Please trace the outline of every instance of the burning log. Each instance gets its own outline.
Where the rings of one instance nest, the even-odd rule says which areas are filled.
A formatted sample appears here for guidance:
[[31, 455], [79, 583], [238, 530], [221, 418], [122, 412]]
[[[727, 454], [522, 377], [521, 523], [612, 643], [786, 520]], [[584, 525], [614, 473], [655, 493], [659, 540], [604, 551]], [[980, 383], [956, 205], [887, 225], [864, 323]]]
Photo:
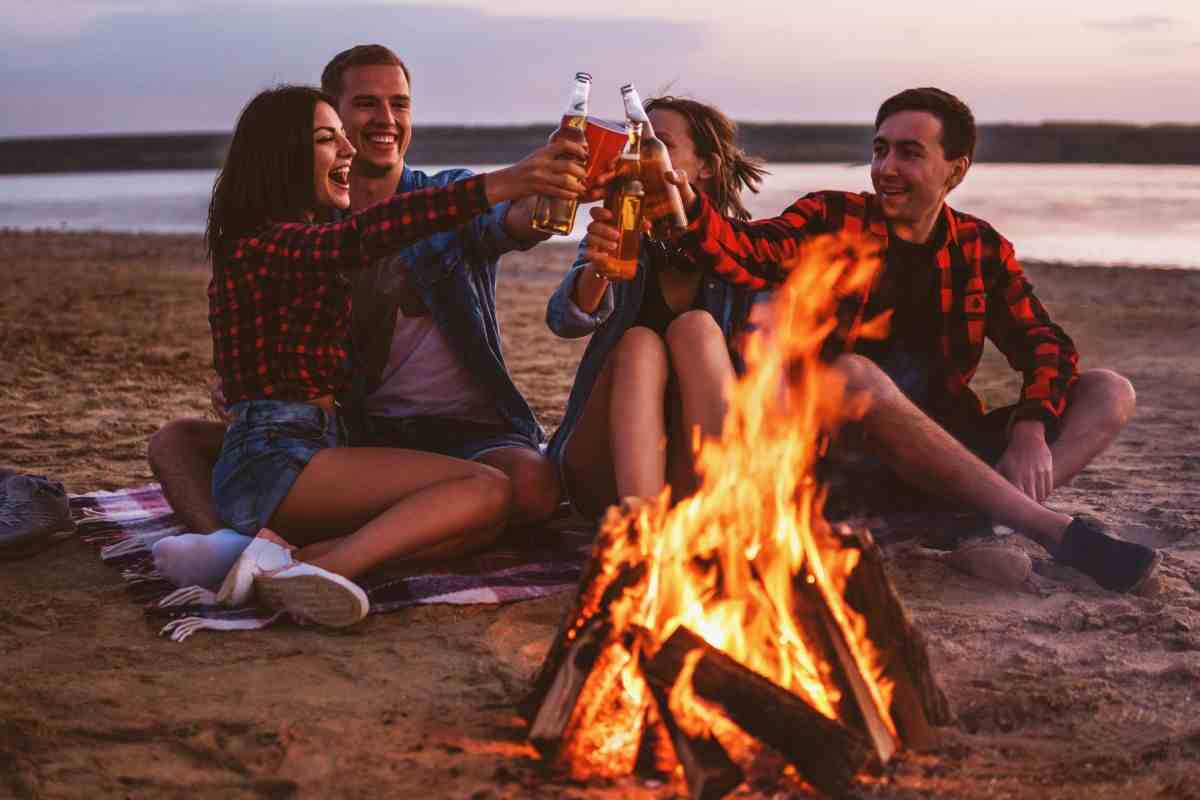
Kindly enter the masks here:
[[744, 776], [742, 770], [734, 763], [725, 749], [711, 733], [701, 736], [691, 735], [682, 729], [669, 706], [669, 688], [651, 676], [648, 681], [656, 710], [668, 734], [677, 759], [683, 767], [688, 789], [688, 796], [694, 800], [718, 800], [742, 782]]
[[846, 602], [866, 619], [867, 635], [875, 647], [883, 654], [886, 675], [894, 684], [890, 709], [900, 737], [906, 746], [916, 748], [929, 746], [937, 736], [931, 727], [949, 724], [953, 718], [946, 696], [932, 670], [924, 637], [912, 622], [884, 568], [882, 554], [868, 531], [861, 529], [844, 529], [838, 534], [861, 551], [860, 561], [847, 581]]
[[747, 733], [772, 747], [790, 760], [808, 782], [825, 792], [835, 796], [845, 793], [868, 756], [867, 744], [859, 734], [823, 715], [801, 698], [766, 679], [717, 650], [691, 631], [680, 626], [644, 667], [651, 681], [663, 685], [673, 685], [683, 669], [687, 654], [695, 649], [702, 652], [693, 672], [692, 689], [696, 696], [716, 706]]

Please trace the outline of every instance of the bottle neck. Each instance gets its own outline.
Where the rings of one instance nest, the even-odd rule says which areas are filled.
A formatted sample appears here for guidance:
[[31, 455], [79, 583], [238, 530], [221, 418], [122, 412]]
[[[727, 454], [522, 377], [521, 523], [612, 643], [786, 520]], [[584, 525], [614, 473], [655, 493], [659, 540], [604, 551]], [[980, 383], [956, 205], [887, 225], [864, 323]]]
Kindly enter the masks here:
[[564, 115], [569, 116], [586, 117], [588, 110], [590, 91], [590, 83], [587, 82], [577, 81], [570, 98]]

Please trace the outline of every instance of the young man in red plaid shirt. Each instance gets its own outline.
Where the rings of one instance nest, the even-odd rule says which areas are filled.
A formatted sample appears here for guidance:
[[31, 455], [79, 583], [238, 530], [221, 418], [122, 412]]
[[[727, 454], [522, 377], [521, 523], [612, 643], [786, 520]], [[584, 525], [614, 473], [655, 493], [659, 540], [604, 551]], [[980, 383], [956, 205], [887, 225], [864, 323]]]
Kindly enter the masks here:
[[[1111, 536], [1092, 518], [1067, 516], [1041, 505], [1054, 489], [1069, 480], [1110, 444], [1134, 411], [1135, 393], [1129, 381], [1109, 370], [1078, 371], [1075, 346], [1037, 300], [1009, 242], [984, 221], [950, 209], [944, 198], [965, 178], [975, 151], [975, 123], [970, 110], [957, 98], [936, 88], [909, 89], [885, 101], [877, 113], [871, 176], [876, 193], [818, 192], [801, 198], [777, 218], [747, 222], [725, 218], [677, 176], [692, 222], [679, 243], [696, 265], [738, 285], [765, 286], [785, 281], [788, 267], [809, 239], [824, 234], [861, 234], [881, 249], [883, 266], [870, 291], [847, 316], [865, 320], [887, 310], [894, 314], [885, 340], [850, 339], [853, 348], [833, 359], [851, 391], [865, 393], [871, 404], [861, 423], [864, 444], [886, 469], [885, 489], [877, 500], [909, 508], [951, 503], [966, 506], [1033, 537], [1059, 560], [1086, 573], [1107, 589], [1135, 591], [1153, 575], [1161, 556], [1150, 548]], [[1018, 404], [986, 414], [968, 384], [981, 358], [985, 337], [990, 338], [1025, 379]], [[589, 230], [589, 246], [595, 255], [610, 251], [617, 238], [605, 211], [597, 210]], [[859, 492], [879, 481], [878, 473], [855, 482]]]

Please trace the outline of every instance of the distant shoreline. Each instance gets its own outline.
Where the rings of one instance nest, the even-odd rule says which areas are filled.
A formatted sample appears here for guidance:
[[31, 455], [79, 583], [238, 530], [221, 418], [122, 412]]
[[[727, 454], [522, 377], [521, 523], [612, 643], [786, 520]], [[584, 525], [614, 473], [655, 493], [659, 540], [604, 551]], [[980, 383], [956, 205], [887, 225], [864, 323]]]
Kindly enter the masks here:
[[[976, 162], [1007, 163], [1059, 163], [1200, 165], [1200, 125], [1141, 126], [1097, 123], [1048, 123], [1039, 125], [981, 125]], [[229, 140], [228, 132], [86, 136], [0, 139], [0, 175], [117, 171], [214, 169], [220, 166]], [[770, 163], [863, 163], [868, 159], [873, 131], [868, 125], [755, 123], [743, 123], [739, 126], [742, 148]], [[550, 125], [490, 126], [423, 126], [416, 128], [408, 157], [413, 163], [456, 165], [512, 162], [544, 143]]]

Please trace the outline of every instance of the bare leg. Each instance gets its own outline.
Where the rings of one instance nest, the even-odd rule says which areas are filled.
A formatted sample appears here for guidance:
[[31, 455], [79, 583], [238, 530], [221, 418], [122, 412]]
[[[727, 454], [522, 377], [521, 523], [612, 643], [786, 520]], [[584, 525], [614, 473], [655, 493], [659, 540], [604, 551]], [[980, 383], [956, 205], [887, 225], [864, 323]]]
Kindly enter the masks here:
[[190, 418], [170, 421], [151, 437], [148, 446], [147, 457], [152, 471], [161, 484], [165, 497], [186, 529], [195, 532], [208, 533], [223, 527], [212, 498], [212, 472], [220, 453], [225, 433], [225, 425], [215, 421]]
[[331, 448], [318, 452], [308, 463], [268, 525], [290, 543], [301, 546], [327, 539], [338, 538], [328, 549], [297, 553], [301, 559], [350, 579], [385, 561], [422, 554], [453, 541], [457, 547], [480, 546], [501, 533], [511, 505], [511, 489], [508, 479], [496, 469], [480, 464], [417, 451], [375, 448]]
[[530, 525], [543, 521], [551, 516], [557, 508], [561, 494], [557, 470], [547, 458], [531, 449], [520, 447], [505, 447], [483, 453], [474, 460], [493, 467], [506, 475], [511, 483], [513, 495], [510, 524], [514, 526]]
[[653, 331], [639, 326], [628, 330], [607, 358], [564, 453], [564, 468], [575, 503], [588, 514], [597, 515], [607, 506], [626, 496], [654, 496], [665, 486], [666, 450], [664, 399], [668, 368], [665, 345]]
[[1111, 370], [1097, 369], [1084, 372], [1071, 392], [1059, 436], [1050, 448], [1053, 460], [1054, 487], [1065, 484], [1108, 447], [1133, 415], [1136, 404], [1136, 396], [1132, 383]]
[[933, 494], [949, 497], [991, 517], [998, 522], [1027, 534], [1053, 554], [1058, 552], [1064, 532], [1072, 520], [1069, 516], [1046, 508], [1023, 493], [972, 453], [907, 399], [884, 372], [868, 359], [853, 354], [837, 358], [835, 369], [847, 380], [847, 392], [866, 394], [871, 402], [862, 421], [870, 439], [889, 466], [916, 486]]
[[665, 344], [650, 328], [632, 327], [621, 339], [610, 358], [615, 358], [609, 414], [610, 443], [618, 498], [657, 496], [666, 485], [666, 450], [667, 438], [664, 403], [669, 367]]
[[591, 392], [563, 453], [563, 471], [569, 493], [575, 505], [588, 516], [598, 516], [604, 508], [618, 501], [611, 453], [609, 429], [611, 390], [614, 360], [610, 354], [595, 381]]
[[677, 472], [672, 473], [673, 497], [680, 498], [695, 491], [696, 483], [692, 454], [692, 439], [697, 428], [704, 437], [719, 437], [727, 411], [727, 391], [736, 377], [724, 335], [709, 312], [693, 310], [679, 315], [667, 329], [666, 338], [673, 373], [679, 386], [680, 419], [684, 440], [680, 444], [686, 457], [684, 478]]

